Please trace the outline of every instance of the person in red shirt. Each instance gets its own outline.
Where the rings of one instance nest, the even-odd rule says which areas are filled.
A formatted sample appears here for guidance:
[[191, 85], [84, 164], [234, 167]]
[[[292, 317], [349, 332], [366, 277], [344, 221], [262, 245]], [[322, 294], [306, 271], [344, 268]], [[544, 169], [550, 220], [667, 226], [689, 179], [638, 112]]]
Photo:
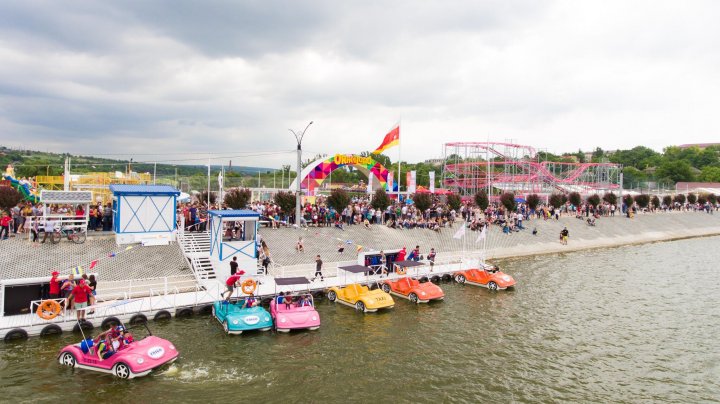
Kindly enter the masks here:
[[76, 310], [77, 318], [79, 320], [85, 320], [85, 309], [88, 304], [88, 295], [92, 292], [90, 288], [85, 283], [84, 279], [80, 279], [77, 286], [71, 291], [71, 295], [74, 301], [74, 306]]
[[60, 296], [60, 284], [58, 278], [59, 272], [55, 271], [53, 271], [51, 275], [52, 275], [49, 285], [49, 298], [52, 299], [58, 299]]
[[406, 248], [407, 247], [404, 247], [398, 252], [397, 256], [396, 261], [404, 261], [407, 253]]
[[9, 234], [9, 226], [12, 219], [8, 214], [7, 212], [3, 211], [2, 214], [2, 218], [0, 218], [0, 236], [3, 240], [8, 238]]
[[[241, 275], [243, 275], [246, 273], [242, 270], [239, 270], [233, 275], [228, 278], [226, 282], [227, 291], [221, 295], [225, 301], [229, 301], [230, 297], [231, 297], [235, 287], [240, 286], [241, 282]], [[225, 297], [225, 293], [227, 296]]]

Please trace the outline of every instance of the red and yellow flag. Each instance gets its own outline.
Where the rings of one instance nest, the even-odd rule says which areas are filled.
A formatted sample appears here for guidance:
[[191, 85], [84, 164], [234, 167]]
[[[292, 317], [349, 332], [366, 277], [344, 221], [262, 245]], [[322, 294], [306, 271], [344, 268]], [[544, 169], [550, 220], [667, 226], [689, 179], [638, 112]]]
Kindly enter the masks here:
[[380, 146], [376, 150], [371, 153], [374, 154], [379, 154], [392, 147], [399, 145], [399, 140], [400, 132], [399, 123], [385, 136]]

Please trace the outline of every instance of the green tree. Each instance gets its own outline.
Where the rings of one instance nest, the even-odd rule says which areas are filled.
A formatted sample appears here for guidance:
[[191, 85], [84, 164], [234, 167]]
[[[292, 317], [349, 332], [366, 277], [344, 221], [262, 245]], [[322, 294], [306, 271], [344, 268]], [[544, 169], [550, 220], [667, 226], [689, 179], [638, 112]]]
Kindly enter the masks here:
[[22, 195], [15, 189], [11, 187], [7, 186], [0, 186], [0, 209], [1, 209], [9, 213], [10, 209], [18, 204], [22, 199]]
[[447, 203], [449, 207], [457, 212], [460, 208], [462, 204], [462, 200], [460, 196], [456, 194], [451, 194], [447, 195]]
[[711, 204], [715, 204], [717, 201], [717, 196], [713, 193], [712, 193], [707, 196], [708, 200]]
[[649, 204], [650, 200], [650, 196], [646, 194], [639, 194], [641, 195], [637, 195], [634, 199], [637, 204], [640, 208], [647, 208]]
[[391, 200], [384, 189], [380, 188], [375, 191], [370, 205], [375, 209], [384, 210], [391, 205], [392, 201]]
[[556, 193], [554, 193], [550, 195], [549, 200], [550, 205], [551, 205], [556, 209], [561, 207], [564, 203], [564, 195]]
[[633, 205], [634, 199], [631, 195], [628, 194], [623, 197], [623, 201], [626, 206], [629, 207]]
[[714, 166], [706, 166], [701, 169], [701, 173], [699, 175], [699, 180], [703, 182], [720, 182], [720, 167]]
[[[206, 190], [202, 190], [201, 192], [196, 195], [196, 199], [199, 203], [203, 204], [207, 204], [208, 198], [208, 191]], [[215, 204], [217, 200], [217, 196], [216, 192], [212, 191], [209, 194], [209, 198], [210, 204]]]
[[674, 201], [680, 203], [680, 204], [684, 204], [686, 200], [686, 198], [684, 194], [677, 194], [674, 199]]
[[417, 193], [413, 195], [413, 200], [416, 207], [422, 212], [428, 209], [432, 206], [432, 195], [425, 193]]
[[642, 171], [634, 167], [631, 166], [623, 168], [623, 187], [628, 189], [636, 187], [639, 183], [643, 183], [647, 181], [647, 175]]
[[603, 197], [603, 201], [604, 201], [611, 205], [617, 205], [617, 195], [612, 192], [607, 192], [609, 193], [605, 193]]
[[687, 201], [691, 204], [695, 204], [697, 201], [697, 195], [693, 194], [694, 193], [689, 193], [687, 196]]
[[662, 200], [663, 204], [669, 207], [672, 205], [672, 197], [669, 195], [665, 195]]
[[659, 199], [658, 196], [654, 195], [651, 199], [651, 201], [652, 205], [656, 208], [659, 208], [661, 204]]
[[489, 200], [487, 195], [484, 190], [482, 190], [477, 193], [476, 193], [474, 197], [475, 203], [480, 209], [484, 210], [488, 207], [489, 203]]
[[328, 205], [334, 208], [338, 212], [342, 211], [346, 207], [347, 207], [351, 200], [351, 197], [348, 192], [342, 189], [333, 189], [327, 199]]
[[279, 191], [273, 198], [275, 203], [279, 206], [281, 210], [285, 215], [289, 215], [292, 212], [296, 205], [296, 199], [295, 195], [289, 192]]
[[540, 203], [540, 199], [538, 195], [536, 194], [531, 194], [527, 196], [526, 201], [526, 202], [528, 206], [531, 210], [535, 210], [539, 204]]
[[600, 204], [601, 200], [600, 196], [597, 194], [593, 194], [587, 198], [587, 202], [595, 208]]
[[224, 196], [224, 202], [229, 208], [234, 209], [242, 209], [246, 208], [251, 198], [251, 191], [248, 189], [233, 188], [228, 191]]
[[515, 195], [514, 194], [510, 192], [505, 192], [507, 193], [503, 193], [500, 197], [500, 201], [507, 210], [508, 212], [512, 212], [515, 211], [516, 207]]
[[665, 161], [656, 169], [656, 177], [660, 179], [668, 179], [675, 183], [683, 181], [692, 181], [693, 179], [692, 168], [688, 162], [683, 160], [677, 161]]
[[570, 203], [576, 207], [580, 206], [582, 202], [582, 198], [578, 192], [571, 192], [568, 196], [568, 201], [569, 199]]
[[707, 203], [707, 195], [703, 195], [705, 194], [698, 196], [697, 201], [700, 205], [705, 205], [703, 204]]

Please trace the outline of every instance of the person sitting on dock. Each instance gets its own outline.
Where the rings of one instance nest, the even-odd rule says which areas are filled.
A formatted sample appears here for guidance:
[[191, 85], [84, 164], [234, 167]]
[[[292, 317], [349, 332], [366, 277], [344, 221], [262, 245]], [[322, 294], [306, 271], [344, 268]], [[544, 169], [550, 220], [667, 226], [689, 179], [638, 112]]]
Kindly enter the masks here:
[[431, 248], [431, 249], [427, 256], [427, 259], [430, 263], [430, 271], [432, 272], [434, 265], [436, 256], [436, 252], [434, 248]]

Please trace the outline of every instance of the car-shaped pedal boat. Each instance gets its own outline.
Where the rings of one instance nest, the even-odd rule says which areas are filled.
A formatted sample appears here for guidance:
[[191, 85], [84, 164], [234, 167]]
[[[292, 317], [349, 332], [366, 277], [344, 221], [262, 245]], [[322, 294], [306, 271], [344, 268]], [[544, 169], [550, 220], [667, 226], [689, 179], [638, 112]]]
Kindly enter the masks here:
[[[303, 329], [316, 330], [320, 327], [320, 317], [314, 306], [314, 300], [309, 290], [304, 293], [290, 293], [278, 296], [272, 299], [270, 306], [270, 310], [275, 326], [277, 332], [288, 332], [292, 330], [299, 330]], [[274, 278], [277, 294], [277, 287], [280, 286], [288, 288], [299, 285], [303, 285], [307, 286], [309, 283], [308, 279], [304, 277], [293, 277], [289, 278]], [[283, 302], [287, 299], [292, 301], [289, 305]]]
[[513, 277], [500, 271], [497, 266], [486, 265], [481, 269], [469, 269], [454, 273], [454, 278], [457, 282], [462, 284], [467, 283], [473, 285], [485, 287], [491, 290], [503, 290], [514, 287], [516, 283]]
[[444, 291], [438, 286], [431, 282], [422, 283], [415, 279], [408, 277], [395, 280], [386, 280], [381, 285], [382, 290], [386, 292], [409, 300], [413, 303], [427, 303], [433, 300], [440, 300], [444, 299]]
[[241, 334], [245, 331], [258, 330], [263, 331], [267, 331], [271, 329], [273, 325], [271, 316], [266, 309], [258, 305], [251, 307], [243, 307], [246, 297], [235, 302], [217, 301], [212, 305], [212, 314], [220, 323], [227, 334]]
[[57, 358], [60, 364], [73, 368], [77, 368], [112, 374], [119, 378], [128, 379], [145, 376], [158, 367], [174, 362], [178, 358], [179, 353], [170, 341], [152, 335], [146, 324], [141, 324], [147, 329], [148, 335], [144, 338], [121, 345], [112, 356], [105, 359], [99, 359], [91, 338], [85, 339], [79, 343], [66, 346], [59, 353]]
[[394, 301], [391, 295], [380, 289], [370, 290], [367, 286], [359, 284], [351, 284], [345, 287], [332, 287], [327, 291], [327, 296], [330, 301], [337, 302], [353, 307], [364, 312], [375, 312], [381, 309], [389, 309], [394, 307]]
[[[328, 289], [327, 296], [330, 301], [335, 301], [355, 308], [364, 312], [375, 312], [379, 309], [389, 309], [395, 306], [391, 295], [379, 289], [371, 290], [366, 286], [356, 283], [352, 283], [344, 287], [332, 287]], [[357, 275], [364, 274], [369, 284], [369, 274], [374, 272], [374, 269], [360, 265], [349, 265], [337, 268], [345, 272], [345, 280], [347, 283], [347, 274], [353, 274]]]

